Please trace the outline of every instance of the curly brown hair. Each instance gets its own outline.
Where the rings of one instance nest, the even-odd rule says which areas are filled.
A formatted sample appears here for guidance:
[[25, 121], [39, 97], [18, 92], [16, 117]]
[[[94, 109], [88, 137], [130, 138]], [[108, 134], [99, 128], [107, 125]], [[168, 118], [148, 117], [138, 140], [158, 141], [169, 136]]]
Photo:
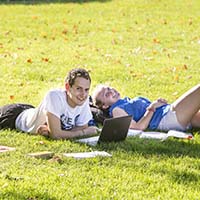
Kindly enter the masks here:
[[69, 72], [65, 79], [65, 83], [70, 83], [68, 84], [72, 87], [74, 83], [76, 78], [79, 77], [85, 78], [86, 79], [90, 81], [91, 83], [91, 79], [88, 71], [82, 68], [76, 68], [74, 69], [73, 69], [70, 71]]

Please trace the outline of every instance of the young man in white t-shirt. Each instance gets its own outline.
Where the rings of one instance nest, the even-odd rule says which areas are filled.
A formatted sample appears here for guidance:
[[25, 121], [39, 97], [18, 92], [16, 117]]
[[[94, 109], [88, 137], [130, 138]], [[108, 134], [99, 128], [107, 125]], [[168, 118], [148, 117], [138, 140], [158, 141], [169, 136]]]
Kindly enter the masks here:
[[91, 111], [89, 105], [89, 91], [91, 83], [91, 79], [88, 72], [84, 69], [80, 68], [76, 68], [71, 70], [68, 74], [65, 80], [65, 89], [55, 89], [48, 92], [38, 107], [34, 108], [33, 106], [25, 104], [12, 104], [0, 107], [0, 129], [8, 128], [13, 129], [17, 129], [21, 131], [30, 133], [35, 134], [39, 134], [50, 137], [54, 139], [69, 139], [86, 135], [92, 135], [97, 133], [97, 127], [93, 126], [88, 126], [88, 122], [92, 119]]

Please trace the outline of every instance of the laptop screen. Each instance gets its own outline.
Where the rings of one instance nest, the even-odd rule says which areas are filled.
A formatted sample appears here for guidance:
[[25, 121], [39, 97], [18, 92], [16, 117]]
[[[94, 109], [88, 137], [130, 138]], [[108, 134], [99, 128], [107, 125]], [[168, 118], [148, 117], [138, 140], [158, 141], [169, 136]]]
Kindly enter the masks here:
[[104, 120], [104, 124], [102, 130], [102, 131], [99, 138], [99, 142], [115, 142], [125, 140], [125, 139], [127, 135], [132, 118], [132, 116], [122, 116], [124, 117], [112, 118], [111, 118]]

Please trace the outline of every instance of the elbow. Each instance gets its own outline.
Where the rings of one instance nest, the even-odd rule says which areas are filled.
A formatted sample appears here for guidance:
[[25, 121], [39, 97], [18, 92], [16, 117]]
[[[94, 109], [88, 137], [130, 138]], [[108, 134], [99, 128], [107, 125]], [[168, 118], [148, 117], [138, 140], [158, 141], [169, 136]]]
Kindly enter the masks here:
[[141, 126], [140, 125], [139, 130], [144, 131], [145, 131], [147, 127], [145, 126]]
[[133, 125], [135, 126], [130, 126], [130, 129], [132, 129], [144, 131], [146, 128], [145, 126], [139, 125]]
[[147, 129], [145, 127], [141, 127], [140, 130], [143, 131]]
[[53, 131], [49, 133], [49, 137], [52, 139], [57, 140], [70, 139], [74, 138], [72, 137], [74, 136], [69, 133], [67, 134], [65, 133], [66, 134], [60, 133], [58, 132], [60, 131], [56, 132], [58, 131], [53, 132]]
[[139, 130], [143, 131], [147, 128], [143, 127], [138, 127], [137, 130]]
[[52, 139], [57, 140], [61, 139], [59, 136], [51, 133], [50, 132], [49, 137]]
[[62, 136], [56, 133], [52, 132], [50, 132], [49, 135], [50, 138], [56, 140], [64, 139], [62, 137]]
[[139, 128], [139, 130], [143, 130], [142, 131], [146, 130], [147, 126], [143, 125], [140, 125]]

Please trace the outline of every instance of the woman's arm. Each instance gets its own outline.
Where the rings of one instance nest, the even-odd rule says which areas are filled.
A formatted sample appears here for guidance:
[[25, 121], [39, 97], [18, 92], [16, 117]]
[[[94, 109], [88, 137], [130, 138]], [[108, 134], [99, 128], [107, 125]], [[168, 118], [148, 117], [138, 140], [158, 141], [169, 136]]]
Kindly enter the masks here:
[[[132, 119], [130, 126], [130, 129], [145, 130], [148, 126], [156, 109], [157, 108], [167, 103], [168, 102], [164, 99], [160, 98], [150, 104], [149, 107], [147, 107], [146, 111], [141, 119], [137, 122]], [[128, 115], [123, 109], [117, 107], [113, 110], [112, 115], [113, 113], [113, 117], [118, 117]]]
[[56, 116], [53, 114], [49, 112], [48, 111], [46, 115], [47, 117], [47, 125], [42, 125], [37, 129], [37, 133], [41, 135], [48, 136], [53, 139], [71, 139], [77, 137], [97, 134], [97, 132], [98, 128], [94, 126], [87, 127], [89, 126], [87, 125], [76, 127], [71, 130], [62, 130], [61, 128], [60, 119]]
[[[154, 113], [149, 110], [147, 110], [142, 118], [137, 122], [132, 119], [131, 123], [129, 128], [131, 129], [144, 130], [148, 127], [150, 121], [153, 115], [153, 114]], [[120, 108], [114, 108], [112, 114], [113, 112], [113, 117], [118, 117], [125, 116], [129, 115], [122, 109]]]

